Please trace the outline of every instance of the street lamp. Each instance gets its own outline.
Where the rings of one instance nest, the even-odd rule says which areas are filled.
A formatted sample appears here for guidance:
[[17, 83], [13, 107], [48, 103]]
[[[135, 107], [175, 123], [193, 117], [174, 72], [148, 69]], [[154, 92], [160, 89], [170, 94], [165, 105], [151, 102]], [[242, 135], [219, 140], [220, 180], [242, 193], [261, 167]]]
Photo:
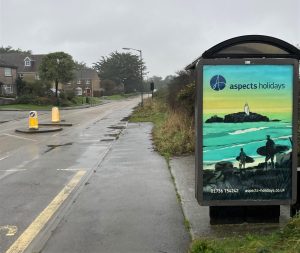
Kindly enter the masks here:
[[59, 84], [58, 76], [60, 61], [60, 59], [58, 58], [56, 59], [57, 65], [56, 64], [57, 68], [56, 70], [57, 72], [57, 76], [55, 82], [55, 93], [57, 106], [59, 106], [58, 90], [58, 82]]
[[131, 50], [138, 51], [140, 54], [140, 60], [141, 62], [140, 71], [141, 85], [140, 83], [141, 99], [141, 105], [143, 108], [143, 73], [142, 58], [142, 50], [131, 48], [123, 48], [121, 49], [127, 50]]

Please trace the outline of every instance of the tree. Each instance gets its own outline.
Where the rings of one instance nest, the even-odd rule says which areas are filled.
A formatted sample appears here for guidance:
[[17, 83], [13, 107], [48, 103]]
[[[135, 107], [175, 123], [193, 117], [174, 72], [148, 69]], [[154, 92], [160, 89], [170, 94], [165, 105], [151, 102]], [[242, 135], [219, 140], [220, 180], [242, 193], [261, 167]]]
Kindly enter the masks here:
[[73, 79], [73, 71], [75, 67], [74, 60], [73, 62], [72, 56], [66, 53], [62, 52], [54, 52], [56, 53], [51, 53], [45, 56], [42, 60], [39, 70], [39, 74], [41, 79], [47, 81], [51, 81], [55, 82], [55, 96], [58, 97], [58, 83], [61, 82], [67, 82]]
[[0, 53], [23, 53], [30, 54], [33, 52], [30, 50], [23, 50], [19, 48], [18, 49], [14, 49], [10, 46], [5, 47], [1, 46], [0, 49]]
[[142, 88], [141, 85], [141, 68], [143, 73], [146, 69], [143, 61], [136, 55], [129, 53], [125, 53], [113, 52], [107, 57], [102, 57], [102, 59], [95, 63], [93, 67], [98, 73], [100, 79], [104, 80], [104, 79], [112, 81], [118, 85], [124, 85], [125, 91], [126, 93], [131, 92], [138, 89], [138, 87]]
[[82, 70], [89, 69], [89, 68], [86, 64], [86, 63], [82, 61], [83, 62], [74, 61], [76, 71], [77, 70]]

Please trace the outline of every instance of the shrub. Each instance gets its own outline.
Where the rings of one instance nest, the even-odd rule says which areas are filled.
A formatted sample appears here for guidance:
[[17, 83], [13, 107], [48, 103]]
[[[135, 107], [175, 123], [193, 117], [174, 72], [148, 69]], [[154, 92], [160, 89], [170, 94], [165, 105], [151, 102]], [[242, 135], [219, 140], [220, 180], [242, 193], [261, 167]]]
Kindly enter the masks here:
[[66, 107], [74, 105], [72, 103], [72, 102], [66, 99], [60, 99], [59, 101], [59, 105], [63, 107]]
[[48, 105], [55, 104], [56, 99], [55, 98], [43, 97], [38, 97], [34, 95], [30, 94], [26, 94], [17, 98], [16, 103], [22, 104], [26, 104], [43, 105]]
[[177, 95], [177, 101], [181, 102], [181, 105], [184, 110], [191, 116], [194, 116], [195, 110], [196, 87], [194, 82], [187, 85], [180, 90]]
[[53, 104], [53, 99], [52, 99], [48, 97], [38, 97], [33, 100], [33, 104], [38, 105], [49, 105]]
[[36, 96], [31, 94], [24, 94], [26, 95], [19, 96], [16, 101], [17, 103], [24, 104], [28, 104], [33, 103], [33, 102], [36, 98]]
[[66, 91], [65, 94], [67, 99], [71, 101], [72, 101], [73, 98], [75, 98], [75, 92], [73, 91]]
[[167, 102], [171, 109], [175, 110], [182, 107], [181, 101], [178, 100], [178, 95], [181, 90], [186, 86], [194, 82], [194, 78], [191, 72], [185, 71], [181, 71], [179, 72], [178, 72], [176, 77], [171, 80], [168, 86], [168, 91]]

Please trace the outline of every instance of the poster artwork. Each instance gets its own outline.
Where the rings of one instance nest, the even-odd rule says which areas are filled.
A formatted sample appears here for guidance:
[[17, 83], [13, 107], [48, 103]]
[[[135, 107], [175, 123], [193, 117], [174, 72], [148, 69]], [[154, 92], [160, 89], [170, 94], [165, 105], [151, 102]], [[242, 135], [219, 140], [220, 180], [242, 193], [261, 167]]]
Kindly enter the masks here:
[[292, 123], [293, 101], [293, 65], [203, 65], [203, 197], [203, 201], [224, 200], [289, 200], [292, 196]]

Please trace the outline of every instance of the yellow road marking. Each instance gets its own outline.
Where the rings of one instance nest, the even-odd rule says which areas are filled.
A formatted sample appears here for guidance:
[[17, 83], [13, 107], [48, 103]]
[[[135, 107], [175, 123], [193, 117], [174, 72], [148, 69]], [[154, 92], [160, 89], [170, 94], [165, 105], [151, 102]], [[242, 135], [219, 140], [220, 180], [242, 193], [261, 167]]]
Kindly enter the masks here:
[[61, 191], [52, 201], [36, 218], [29, 226], [11, 246], [5, 253], [23, 253], [33, 240], [43, 228], [50, 219], [62, 204], [68, 197], [82, 178], [85, 175], [86, 171], [82, 170], [77, 172], [74, 176], [69, 182]]
[[8, 225], [4, 226], [0, 226], [0, 232], [3, 231], [7, 231], [6, 234], [6, 236], [13, 236], [17, 233], [18, 229], [16, 226]]

